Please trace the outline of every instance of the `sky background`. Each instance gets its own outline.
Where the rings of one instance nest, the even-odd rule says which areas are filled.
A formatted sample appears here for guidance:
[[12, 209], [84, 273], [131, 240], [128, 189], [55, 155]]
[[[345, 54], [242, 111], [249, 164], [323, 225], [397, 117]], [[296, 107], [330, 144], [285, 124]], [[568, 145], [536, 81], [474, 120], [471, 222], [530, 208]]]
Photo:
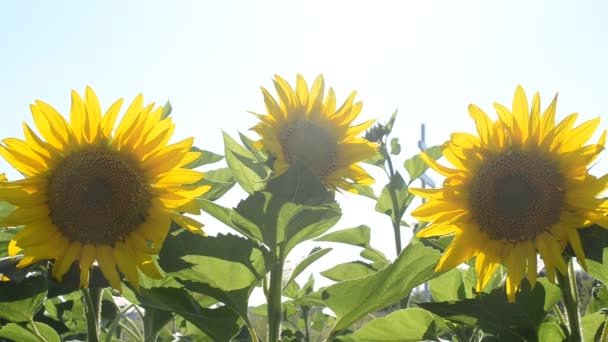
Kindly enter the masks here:
[[[86, 84], [95, 88], [104, 110], [120, 96], [129, 102], [141, 91], [147, 103], [171, 101], [177, 126], [174, 141], [194, 135], [197, 147], [223, 154], [222, 130], [235, 137], [238, 131], [256, 137], [249, 129], [257, 120], [245, 111], [265, 112], [260, 85], [272, 90], [272, 75], [279, 74], [293, 84], [299, 72], [311, 83], [319, 73], [325, 75], [326, 87], [333, 86], [339, 103], [354, 89], [364, 104], [358, 123], [375, 117], [384, 123], [396, 108], [400, 112], [393, 132], [400, 138], [403, 152], [396, 165], [403, 175], [402, 161], [417, 152], [420, 124], [427, 125], [427, 146], [443, 143], [453, 131], [475, 131], [467, 112], [468, 103], [475, 103], [496, 118], [491, 106], [495, 100], [510, 107], [515, 87], [520, 83], [530, 96], [539, 90], [543, 110], [558, 91], [558, 119], [579, 111], [581, 120], [602, 117], [602, 129], [608, 128], [608, 73], [607, 2], [539, 1], [258, 1], [114, 1], [15, 1], [4, 4], [0, 16], [0, 137], [23, 137], [21, 122], [32, 123], [28, 105], [39, 98], [68, 116], [71, 88], [83, 93]], [[389, 218], [376, 213], [370, 199], [350, 195], [338, 197], [345, 214], [335, 229], [367, 224], [372, 227], [372, 244], [393, 260], [395, 255]], [[338, 247], [312, 270], [317, 272], [336, 262], [353, 260], [360, 253], [356, 248]], [[236, 189], [220, 200], [222, 205], [235, 206], [244, 194]], [[218, 222], [203, 216], [207, 232], [227, 231]], [[308, 244], [293, 252], [293, 261], [306, 254], [315, 244]], [[13, 179], [19, 176], [2, 160], [0, 170]], [[593, 172], [607, 172], [605, 154]], [[378, 170], [371, 170], [381, 184], [387, 181]]]

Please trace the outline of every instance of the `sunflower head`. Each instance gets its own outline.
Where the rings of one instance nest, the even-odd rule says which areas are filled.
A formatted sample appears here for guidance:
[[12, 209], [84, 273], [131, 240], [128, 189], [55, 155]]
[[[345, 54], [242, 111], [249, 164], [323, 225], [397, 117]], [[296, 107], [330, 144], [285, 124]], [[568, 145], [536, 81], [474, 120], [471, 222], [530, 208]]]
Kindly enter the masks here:
[[357, 136], [373, 123], [372, 120], [351, 127], [351, 123], [358, 117], [362, 107], [361, 102], [354, 103], [356, 92], [352, 93], [340, 108], [336, 109], [336, 99], [333, 89], [329, 89], [325, 98], [324, 78], [320, 75], [309, 89], [303, 77], [298, 74], [295, 89], [290, 86], [282, 77], [275, 76], [274, 83], [279, 100], [275, 100], [266, 89], [261, 88], [268, 113], [264, 115], [256, 114], [260, 121], [252, 130], [262, 136], [255, 146], [268, 151], [275, 157], [274, 168], [276, 176], [284, 173], [289, 167], [297, 162], [307, 167], [327, 186], [333, 189], [338, 188], [355, 192], [354, 184], [368, 185], [373, 183], [373, 178], [359, 166], [358, 162], [368, 159], [378, 153], [376, 144]]
[[162, 245], [172, 220], [194, 232], [202, 234], [202, 224], [179, 213], [199, 214], [194, 198], [208, 191], [208, 187], [195, 184], [204, 177], [202, 173], [184, 167], [199, 157], [200, 152], [191, 152], [192, 138], [168, 145], [175, 126], [171, 119], [162, 117], [162, 108], [152, 104], [145, 106], [141, 94], [135, 98], [114, 131], [122, 100], [115, 101], [103, 115], [96, 95], [92, 89], [87, 87], [84, 99], [73, 91], [69, 123], [49, 104], [37, 100], [31, 107], [34, 122], [40, 136], [28, 125], [24, 123], [25, 140], [5, 138], [0, 145], [0, 155], [24, 175], [25, 179], [0, 182], [0, 199], [15, 205], [16, 209], [1, 224], [13, 226], [23, 226], [9, 246], [9, 254], [24, 253], [17, 267], [23, 267], [44, 259], [54, 259], [53, 275], [60, 280], [74, 262], [80, 266], [80, 286], [88, 287], [90, 266], [96, 261], [113, 287], [120, 288], [119, 270], [134, 286], [139, 287], [139, 271], [153, 278], [161, 277], [154, 258]]
[[582, 266], [586, 268], [584, 252], [577, 229], [596, 224], [608, 227], [608, 220], [605, 216], [608, 202], [597, 197], [607, 188], [608, 176], [598, 178], [588, 173], [588, 167], [604, 148], [606, 132], [602, 134], [597, 144], [585, 145], [599, 126], [599, 118], [574, 126], [578, 114], [571, 114], [559, 123], [555, 123], [556, 97], [541, 114], [540, 98], [538, 93], [533, 97], [531, 107], [522, 88], [517, 86], [511, 111], [501, 104], [494, 103], [499, 118], [493, 122], [478, 106], [470, 105], [469, 112], [476, 124], [477, 134], [453, 133], [442, 154], [453, 167], [445, 167], [422, 153], [422, 157], [429, 166], [446, 177], [442, 189], [410, 189], [416, 194], [429, 200], [414, 211], [413, 216], [430, 224], [418, 233], [419, 237], [454, 235], [453, 239], [437, 266], [437, 270], [448, 270], [476, 256], [475, 266], [478, 276], [477, 290], [481, 291], [501, 263], [508, 270], [506, 288], [509, 301], [514, 301], [522, 279], [526, 276], [534, 286], [537, 275], [537, 253], [543, 259], [548, 278], [554, 282], [556, 271], [566, 273], [566, 263], [561, 254], [569, 243]]

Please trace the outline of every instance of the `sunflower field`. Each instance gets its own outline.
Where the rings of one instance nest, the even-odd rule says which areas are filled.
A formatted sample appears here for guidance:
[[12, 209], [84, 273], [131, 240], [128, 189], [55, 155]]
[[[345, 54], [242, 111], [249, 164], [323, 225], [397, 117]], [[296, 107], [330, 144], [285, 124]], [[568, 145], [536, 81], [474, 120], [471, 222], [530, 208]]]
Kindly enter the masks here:
[[[338, 98], [321, 75], [309, 83], [299, 74], [294, 83], [275, 75], [272, 88], [261, 88], [264, 111], [251, 113], [258, 121], [249, 134], [223, 135], [224, 151], [210, 152], [192, 138], [171, 140], [180, 118], [170, 106], [145, 102], [141, 94], [125, 105], [122, 99], [103, 105], [92, 88], [71, 92], [69, 115], [38, 99], [30, 107], [34, 125], [23, 123], [23, 138], [4, 138], [0, 144], [0, 154], [22, 177], [11, 179], [2, 174], [0, 184], [0, 276], [0, 340], [15, 341], [408, 341], [608, 341], [608, 267], [608, 255], [608, 201], [602, 197], [608, 185], [608, 176], [590, 172], [606, 144], [606, 130], [601, 130], [599, 118], [581, 122], [577, 114], [563, 115], [558, 109], [556, 96], [543, 107], [539, 92], [530, 97], [517, 85], [511, 106], [494, 103], [495, 114], [472, 104], [467, 108], [476, 131], [451, 133], [444, 142], [399, 161], [402, 147], [393, 129], [397, 113], [384, 120], [358, 121], [362, 106], [354, 91], [344, 99]], [[394, 234], [395, 260], [371, 245], [371, 235], [379, 233], [366, 225], [332, 230], [343, 214], [337, 195], [367, 198], [368, 210], [383, 213]], [[329, 243], [346, 245], [360, 256], [345, 263], [332, 262]], [[287, 265], [289, 254], [304, 242], [313, 248], [294, 265]], [[218, 199], [235, 187], [245, 195], [233, 206], [222, 205]], [[225, 228], [226, 233], [206, 235], [204, 217]], [[256, 291], [264, 298], [262, 305], [249, 305]], [[404, 246], [402, 235], [407, 229], [414, 235]], [[322, 272], [310, 272], [310, 266], [327, 264]], [[331, 281], [328, 286], [314, 286], [322, 277]], [[306, 282], [295, 279], [309, 272]], [[375, 179], [367, 170], [381, 171]]]

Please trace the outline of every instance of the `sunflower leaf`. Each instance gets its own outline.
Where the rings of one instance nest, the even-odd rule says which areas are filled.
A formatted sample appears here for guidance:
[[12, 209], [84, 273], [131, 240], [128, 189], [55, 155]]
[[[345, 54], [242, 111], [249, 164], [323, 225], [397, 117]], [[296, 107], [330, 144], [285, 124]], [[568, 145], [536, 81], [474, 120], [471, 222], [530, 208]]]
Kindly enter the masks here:
[[171, 114], [172, 110], [172, 106], [169, 100], [167, 100], [165, 104], [162, 108], [161, 120], [166, 118]]
[[55, 330], [46, 324], [39, 322], [34, 322], [35, 328], [30, 321], [28, 324], [22, 324], [10, 323], [4, 326], [0, 330], [0, 337], [21, 342], [41, 342], [40, 338], [36, 335], [36, 330], [38, 331], [39, 335], [44, 337], [44, 341], [49, 342], [60, 342], [61, 338]]
[[[593, 277], [605, 284], [608, 284], [608, 270], [605, 263], [598, 262], [591, 259], [587, 260], [587, 272]], [[608, 247], [603, 250], [603, 260], [608, 260]]]
[[321, 275], [331, 280], [338, 282], [355, 279], [371, 275], [377, 272], [371, 265], [361, 261], [354, 261], [336, 265], [329, 269], [322, 272], [321, 271]]
[[591, 296], [590, 300], [586, 309], [586, 314], [591, 314], [599, 311], [604, 308], [608, 308], [608, 290], [604, 284], [602, 284], [595, 287], [591, 289]]
[[260, 231], [262, 235], [262, 242], [272, 249], [281, 245], [284, 249], [284, 256], [296, 245], [306, 240], [312, 239], [322, 234], [332, 227], [341, 216], [341, 210], [331, 194], [309, 170], [299, 165], [295, 165], [283, 174], [269, 181], [267, 189], [263, 192], [257, 192], [240, 202], [231, 217], [232, 223], [245, 231]]
[[394, 155], [399, 155], [401, 151], [401, 146], [399, 143], [399, 139], [396, 137], [391, 139], [390, 144], [391, 148], [390, 153]]
[[265, 181], [270, 174], [270, 169], [258, 161], [254, 155], [248, 150], [239, 144], [224, 132], [223, 134], [225, 149], [225, 155], [226, 161], [234, 177], [244, 190], [251, 194], [256, 191], [260, 191], [266, 187]]
[[0, 282], [0, 317], [12, 322], [24, 322], [32, 320], [35, 314], [44, 303], [47, 293], [47, 281], [45, 277], [41, 275], [27, 277], [21, 283], [11, 282]]
[[205, 177], [195, 184], [198, 186], [204, 185], [208, 185], [212, 188], [200, 197], [198, 198], [205, 199], [210, 201], [214, 201], [218, 199], [231, 189], [236, 183], [236, 181], [228, 168], [222, 168], [217, 170], [205, 171]]
[[409, 309], [400, 310], [393, 312], [386, 316], [372, 320], [351, 335], [352, 341], [412, 341], [433, 340], [450, 330], [441, 318], [421, 308], [407, 308]]
[[248, 150], [255, 156], [258, 162], [262, 163], [266, 162], [269, 158], [269, 157], [268, 153], [264, 150], [259, 149], [254, 146], [255, 141], [251, 139], [245, 135], [239, 132], [239, 136], [241, 140], [241, 141], [247, 149]]
[[562, 329], [558, 323], [554, 322], [542, 322], [538, 329], [538, 333], [539, 341], [566, 341], [567, 337]]
[[581, 323], [582, 333], [584, 337], [584, 341], [587, 342], [599, 341], [602, 334], [603, 329], [603, 325], [606, 321], [606, 315], [597, 311], [596, 313], [586, 315], [581, 318]]
[[[410, 184], [424, 174], [428, 167], [418, 154], [413, 157], [405, 161], [404, 164], [405, 169], [407, 170], [410, 178], [408, 183]], [[433, 146], [428, 148], [424, 151], [428, 156], [434, 159], [439, 159], [442, 155], [442, 150], [441, 146]]]
[[236, 312], [226, 306], [222, 306], [212, 309], [202, 307], [184, 288], [154, 288], [152, 289], [142, 289], [138, 297], [140, 301], [143, 305], [163, 311], [173, 312], [181, 316], [196, 326], [215, 341], [230, 341], [240, 330], [239, 317]]
[[432, 297], [434, 301], [438, 302], [454, 300], [461, 300], [466, 298], [464, 274], [466, 271], [456, 268], [445, 273], [440, 276], [429, 281], [429, 285]]
[[356, 227], [337, 231], [329, 233], [314, 240], [316, 241], [333, 242], [348, 244], [364, 248], [371, 248], [370, 244], [371, 230], [367, 225], [361, 225]]
[[323, 298], [327, 306], [335, 312], [337, 316], [336, 324], [333, 328], [334, 332], [347, 328], [353, 323], [367, 314], [398, 302], [415, 287], [441, 274], [433, 270], [440, 256], [438, 251], [420, 244], [414, 244], [406, 247], [392, 264], [380, 271], [368, 276], [335, 284], [327, 288], [323, 293]]
[[162, 268], [177, 279], [202, 282], [224, 291], [230, 291], [248, 287], [257, 282], [265, 273], [265, 267], [262, 249], [252, 241], [231, 234], [203, 237], [191, 233], [187, 231], [178, 231], [168, 236], [159, 255], [159, 262]]
[[322, 249], [316, 246], [303, 260], [298, 263], [291, 273], [289, 278], [286, 283], [286, 286], [292, 282], [294, 282], [296, 277], [310, 265], [324, 256], [332, 250], [332, 248], [326, 248]]
[[[408, 187], [399, 172], [396, 172], [393, 176], [390, 181], [382, 190], [375, 207], [376, 211], [382, 213], [391, 217], [393, 222], [400, 222], [405, 211], [415, 197], [413, 194], [408, 191]], [[394, 193], [394, 199], [392, 194], [390, 193]]]
[[514, 340], [537, 340], [537, 330], [549, 310], [559, 301], [561, 294], [557, 286], [550, 283], [542, 277], [532, 290], [526, 279], [522, 283], [522, 289], [516, 296], [515, 303], [508, 303], [504, 288], [495, 289], [491, 293], [474, 298], [453, 302], [418, 303], [419, 306], [433, 313], [451, 321], [461, 324], [480, 327], [485, 333], [494, 334], [498, 339]]
[[193, 169], [205, 165], [215, 163], [222, 160], [224, 157], [218, 154], [209, 151], [203, 150], [193, 146], [190, 150], [190, 152], [200, 152], [201, 154], [198, 158], [185, 166], [183, 167], [186, 168]]

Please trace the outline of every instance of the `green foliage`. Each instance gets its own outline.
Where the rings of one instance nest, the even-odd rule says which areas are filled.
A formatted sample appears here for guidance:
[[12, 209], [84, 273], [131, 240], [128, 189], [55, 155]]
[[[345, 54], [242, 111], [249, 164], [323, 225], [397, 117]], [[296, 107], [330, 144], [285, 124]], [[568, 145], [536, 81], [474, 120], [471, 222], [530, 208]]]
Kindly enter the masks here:
[[53, 328], [43, 323], [37, 322], [29, 322], [21, 324], [10, 323], [0, 328], [0, 337], [22, 342], [39, 342], [43, 341], [50, 342], [60, 342], [61, 338]]
[[324, 233], [335, 224], [341, 215], [340, 208], [331, 195], [314, 175], [304, 167], [292, 167], [289, 171], [269, 181], [267, 188], [263, 191], [252, 194], [245, 200], [241, 201], [231, 216], [232, 223], [237, 226], [239, 231], [247, 232], [249, 236], [268, 246], [271, 252], [275, 253], [278, 246], [284, 250], [284, 255], [288, 254], [291, 249], [301, 242], [314, 238]]
[[391, 178], [389, 183], [384, 187], [378, 199], [375, 210], [391, 217], [394, 222], [400, 222], [402, 216], [414, 197], [414, 195], [409, 192], [404, 180], [397, 171]]
[[168, 117], [171, 113], [173, 108], [169, 100], [167, 100], [167, 101], [163, 107], [162, 110], [161, 119], [164, 119]]
[[139, 296], [140, 301], [143, 305], [163, 311], [173, 312], [183, 317], [200, 329], [216, 341], [228, 341], [237, 334], [241, 327], [238, 323], [238, 317], [237, 313], [225, 306], [212, 309], [202, 307], [185, 289], [160, 287], [161, 288], [143, 289]]
[[346, 328], [366, 314], [399, 302], [413, 288], [438, 275], [433, 269], [440, 256], [436, 250], [418, 244], [407, 246], [394, 263], [382, 270], [372, 275], [365, 277], [338, 283], [327, 288], [323, 294], [323, 298], [326, 303], [337, 315], [337, 320], [333, 330], [338, 331]]
[[[407, 170], [410, 179], [409, 182], [410, 184], [417, 179], [429, 168], [419, 155], [418, 155], [406, 160], [403, 167]], [[424, 151], [428, 156], [434, 159], [440, 158], [442, 154], [442, 148], [439, 146], [430, 147]]]
[[264, 189], [266, 180], [270, 174], [269, 168], [259, 161], [254, 153], [240, 145], [228, 135], [224, 133], [225, 156], [227, 164], [236, 180], [244, 190], [251, 194], [251, 193]]
[[21, 283], [11, 282], [0, 282], [0, 318], [13, 322], [24, 322], [31, 321], [38, 310], [43, 306], [47, 293], [47, 281], [44, 275], [37, 275], [26, 278]]
[[326, 248], [322, 249], [317, 247], [310, 252], [308, 256], [298, 263], [291, 273], [289, 278], [286, 282], [287, 286], [296, 280], [294, 279], [309, 266], [313, 263], [318, 260], [324, 256], [332, 250], [332, 248]]
[[384, 317], [373, 320], [351, 335], [350, 340], [355, 341], [376, 341], [380, 342], [387, 341], [416, 341], [433, 339], [444, 334], [448, 331], [448, 327], [440, 317], [436, 316], [425, 310], [420, 308], [409, 308], [395, 311]]
[[466, 299], [454, 302], [419, 303], [418, 305], [431, 312], [457, 323], [480, 327], [484, 332], [492, 334], [503, 340], [514, 340], [537, 339], [537, 327], [542, 323], [548, 311], [559, 301], [561, 294], [559, 288], [544, 279], [540, 279], [532, 290], [526, 280], [522, 284], [522, 290], [517, 294], [515, 303], [508, 304], [504, 288], [496, 289], [489, 294], [470, 299]]

